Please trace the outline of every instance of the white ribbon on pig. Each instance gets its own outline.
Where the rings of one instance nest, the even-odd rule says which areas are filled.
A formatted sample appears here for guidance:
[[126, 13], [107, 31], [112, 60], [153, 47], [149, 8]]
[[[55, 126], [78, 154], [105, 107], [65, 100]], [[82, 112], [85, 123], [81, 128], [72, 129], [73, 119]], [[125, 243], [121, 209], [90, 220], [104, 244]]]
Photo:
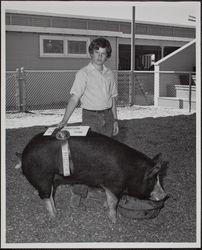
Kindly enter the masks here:
[[70, 176], [70, 170], [69, 157], [69, 153], [70, 153], [68, 141], [67, 141], [63, 143], [62, 144], [62, 152], [63, 168], [63, 175], [66, 176]]
[[[70, 155], [70, 151], [69, 147], [68, 140], [62, 142], [62, 147], [61, 145], [62, 153], [63, 171], [63, 175], [66, 176], [70, 176], [70, 161], [69, 157]], [[90, 127], [88, 126], [66, 126], [62, 128], [61, 131], [68, 131], [70, 134], [70, 136], [86, 136], [87, 133]], [[44, 134], [44, 136], [48, 136], [52, 135], [56, 128], [58, 127], [49, 127]]]

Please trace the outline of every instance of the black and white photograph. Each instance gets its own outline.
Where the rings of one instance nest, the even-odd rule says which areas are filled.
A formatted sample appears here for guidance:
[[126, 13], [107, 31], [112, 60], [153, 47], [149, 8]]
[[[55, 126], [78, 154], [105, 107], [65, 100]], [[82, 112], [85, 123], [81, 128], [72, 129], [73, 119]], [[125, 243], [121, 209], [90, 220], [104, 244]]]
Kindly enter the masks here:
[[8, 248], [132, 248], [201, 248], [201, 1], [8, 1], [1, 1], [1, 248]]

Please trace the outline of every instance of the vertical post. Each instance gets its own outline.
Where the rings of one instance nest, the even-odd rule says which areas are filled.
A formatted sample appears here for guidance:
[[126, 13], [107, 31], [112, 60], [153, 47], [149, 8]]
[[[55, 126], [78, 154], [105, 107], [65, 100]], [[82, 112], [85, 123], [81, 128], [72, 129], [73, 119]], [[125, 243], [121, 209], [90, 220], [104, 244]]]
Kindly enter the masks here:
[[191, 73], [189, 73], [189, 112], [191, 112], [191, 93], [192, 91], [191, 86], [191, 82], [192, 78], [191, 77]]
[[19, 98], [20, 110], [18, 111], [22, 112], [25, 112], [25, 88], [24, 73], [24, 69], [22, 66], [19, 73]]
[[164, 46], [161, 46], [161, 60], [164, 56]]
[[20, 111], [20, 102], [21, 104], [20, 95], [20, 80], [19, 82], [20, 76], [20, 72], [18, 68], [16, 68], [16, 78], [15, 76], [16, 82], [16, 91], [15, 95], [16, 99], [16, 105], [19, 111]]
[[160, 94], [159, 92], [160, 78], [159, 65], [155, 65], [154, 68], [154, 106], [157, 107], [158, 105], [159, 94]]
[[134, 99], [135, 91], [135, 85], [134, 78], [135, 62], [135, 8], [133, 5], [132, 10], [132, 23], [131, 28], [132, 26], [131, 31], [131, 79], [130, 90], [129, 101], [130, 105], [133, 105], [134, 103], [135, 97]]

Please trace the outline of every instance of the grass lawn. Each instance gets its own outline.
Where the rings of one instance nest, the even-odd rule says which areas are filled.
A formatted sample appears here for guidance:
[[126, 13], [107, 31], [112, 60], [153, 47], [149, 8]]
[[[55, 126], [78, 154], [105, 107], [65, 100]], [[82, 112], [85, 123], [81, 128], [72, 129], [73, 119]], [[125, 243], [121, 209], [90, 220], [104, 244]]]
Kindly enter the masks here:
[[136, 220], [125, 218], [119, 214], [117, 224], [112, 225], [108, 219], [107, 214], [103, 207], [104, 195], [101, 194], [97, 199], [92, 199], [88, 198], [82, 202], [84, 205], [77, 209], [69, 208], [70, 191], [68, 186], [60, 186], [57, 190], [56, 197], [57, 215], [56, 219], [50, 219], [47, 215], [43, 202], [33, 188], [24, 177], [19, 169], [14, 169], [17, 162], [15, 151], [21, 152], [30, 139], [37, 133], [45, 130], [45, 127], [35, 127], [16, 129], [6, 129], [6, 243], [48, 243], [52, 242], [59, 243], [65, 242], [69, 243], [74, 242], [176, 242], [185, 242], [192, 243], [196, 241], [196, 116], [192, 115], [186, 116], [181, 114], [180, 116], [156, 118], [149, 118], [133, 120], [126, 120], [120, 121], [120, 132], [116, 139], [152, 157], [157, 153], [162, 152], [165, 160], [169, 160], [169, 165], [166, 176], [164, 180], [164, 187], [170, 197], [165, 203], [164, 207], [156, 218], [148, 220]]

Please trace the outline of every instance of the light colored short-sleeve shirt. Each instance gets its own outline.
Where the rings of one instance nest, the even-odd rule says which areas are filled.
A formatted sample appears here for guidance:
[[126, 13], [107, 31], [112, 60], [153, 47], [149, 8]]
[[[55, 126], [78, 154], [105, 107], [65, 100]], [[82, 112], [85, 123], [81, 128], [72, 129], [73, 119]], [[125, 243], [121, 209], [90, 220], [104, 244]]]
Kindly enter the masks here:
[[112, 107], [112, 98], [118, 95], [116, 83], [114, 77], [113, 72], [105, 66], [103, 68], [103, 72], [98, 71], [93, 65], [94, 64], [90, 63], [78, 71], [76, 75], [75, 80], [69, 94], [74, 94], [80, 98], [81, 106], [83, 108], [91, 110], [102, 110], [107, 109]]

